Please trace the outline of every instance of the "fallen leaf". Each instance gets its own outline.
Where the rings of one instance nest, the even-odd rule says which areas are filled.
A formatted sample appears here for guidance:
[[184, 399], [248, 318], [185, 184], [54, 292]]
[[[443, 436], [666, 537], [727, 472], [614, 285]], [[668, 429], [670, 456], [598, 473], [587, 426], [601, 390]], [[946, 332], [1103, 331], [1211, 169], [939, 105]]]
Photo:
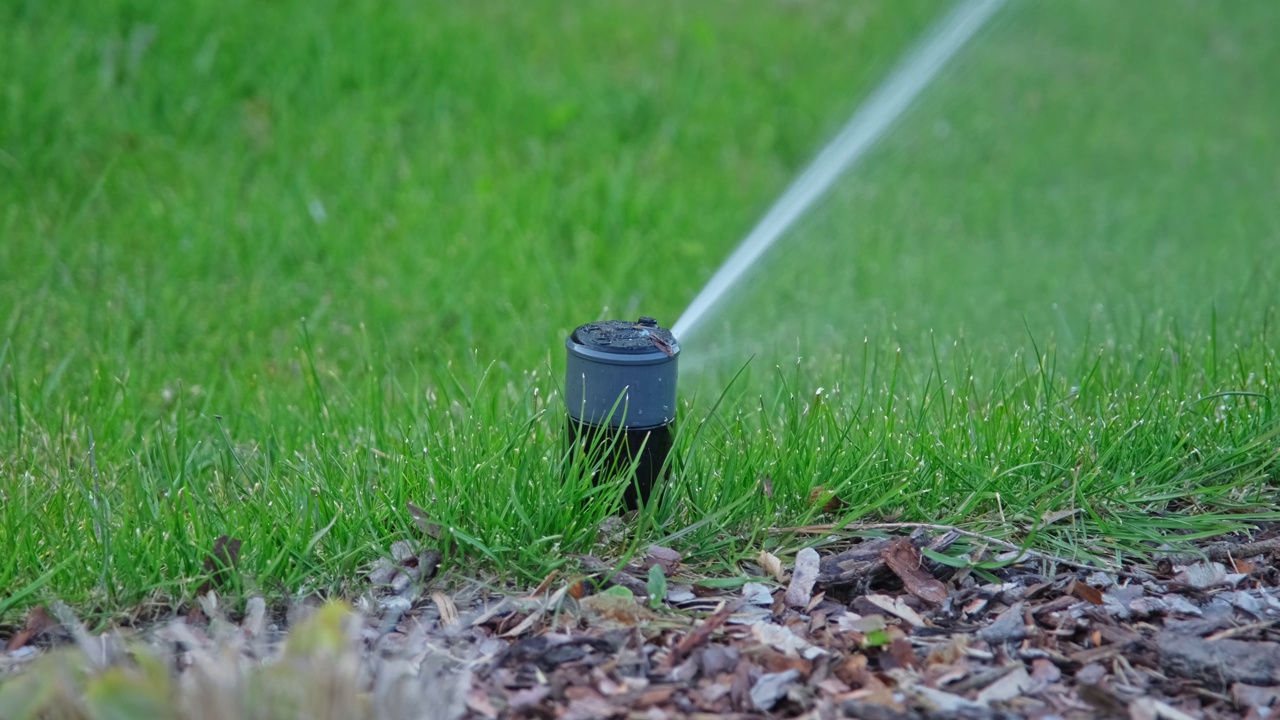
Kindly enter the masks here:
[[896, 667], [911, 669], [915, 668], [919, 665], [910, 642], [904, 637], [899, 637], [892, 640], [889, 649], [889, 657], [891, 657]]
[[210, 555], [205, 557], [204, 568], [208, 578], [197, 588], [197, 597], [207, 594], [210, 590], [223, 588], [233, 578], [242, 544], [242, 540], [221, 534], [215, 541]]
[[905, 538], [900, 538], [886, 549], [882, 556], [886, 564], [903, 582], [904, 588], [913, 595], [927, 602], [940, 605], [946, 601], [949, 596], [945, 586], [938, 580], [922, 568], [922, 557], [911, 541]]
[[1041, 517], [1042, 527], [1050, 525], [1063, 519], [1071, 517], [1080, 511], [1076, 508], [1043, 513]]
[[28, 611], [24, 629], [12, 636], [6, 646], [6, 652], [13, 652], [24, 646], [35, 637], [57, 624], [53, 617], [49, 614], [43, 605], [33, 607]]
[[758, 562], [765, 571], [776, 579], [779, 583], [786, 582], [786, 572], [781, 561], [777, 557], [765, 550], [761, 550], [758, 557]]
[[1255, 562], [1248, 560], [1232, 558], [1230, 560], [1235, 573], [1243, 574], [1247, 575], [1251, 573], [1256, 569], [1257, 565]]
[[804, 548], [797, 554], [795, 568], [792, 578], [785, 595], [785, 602], [789, 607], [803, 608], [807, 607], [812, 596], [812, 590], [819, 572], [820, 557], [813, 548]]
[[460, 622], [459, 615], [456, 605], [451, 598], [441, 592], [437, 591], [430, 594], [440, 614], [440, 621], [442, 626], [447, 627], [454, 627], [458, 626]]
[[1208, 588], [1220, 584], [1226, 577], [1227, 573], [1226, 568], [1222, 563], [1214, 562], [1197, 562], [1182, 569], [1175, 577], [1175, 581], [1197, 588]]
[[887, 626], [884, 616], [877, 614], [869, 614], [865, 616], [860, 616], [854, 613], [844, 613], [836, 618], [836, 628], [841, 632], [849, 632], [866, 633], [885, 630]]
[[1104, 597], [1102, 591], [1084, 583], [1073, 579], [1068, 589], [1070, 594], [1094, 605], [1104, 605]]
[[752, 634], [758, 642], [778, 650], [791, 657], [799, 656], [807, 660], [811, 660], [828, 653], [795, 634], [792, 630], [787, 627], [768, 622], [759, 622], [751, 626]]
[[811, 505], [820, 505], [822, 513], [835, 513], [848, 506], [845, 502], [833, 493], [829, 492], [824, 485], [817, 485], [811, 491], [809, 497], [809, 501]]
[[646, 569], [655, 565], [661, 566], [664, 572], [668, 574], [674, 573], [678, 567], [682, 559], [683, 555], [675, 550], [661, 546], [655, 545], [650, 545], [646, 552], [646, 559], [645, 563]]
[[1190, 615], [1199, 616], [1203, 615], [1202, 610], [1182, 595], [1170, 593], [1160, 598], [1161, 604], [1165, 611]]
[[915, 627], [925, 627], [924, 619], [900, 599], [880, 594], [868, 594], [864, 598], [874, 605], [900, 618]]
[[404, 540], [399, 540], [392, 543], [390, 547], [390, 553], [393, 560], [397, 563], [403, 563], [409, 560], [415, 556], [416, 552], [414, 544]]
[[411, 502], [407, 502], [406, 505], [416, 527], [430, 538], [439, 539], [441, 535], [442, 529], [441, 525], [433, 521], [426, 511]]

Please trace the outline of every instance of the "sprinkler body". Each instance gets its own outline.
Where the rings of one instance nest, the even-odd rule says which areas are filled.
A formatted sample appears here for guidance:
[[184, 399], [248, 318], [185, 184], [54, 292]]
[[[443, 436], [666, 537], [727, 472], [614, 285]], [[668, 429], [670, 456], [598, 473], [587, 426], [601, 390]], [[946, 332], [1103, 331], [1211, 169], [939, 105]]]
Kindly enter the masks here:
[[596, 458], [595, 452], [605, 454], [603, 473], [614, 474], [636, 468], [622, 499], [628, 511], [646, 504], [654, 488], [660, 485], [667, 475], [667, 457], [672, 446], [676, 404], [676, 389], [679, 347], [672, 333], [647, 316], [637, 321], [605, 321], [579, 326], [566, 341], [567, 359], [565, 393], [571, 446]]

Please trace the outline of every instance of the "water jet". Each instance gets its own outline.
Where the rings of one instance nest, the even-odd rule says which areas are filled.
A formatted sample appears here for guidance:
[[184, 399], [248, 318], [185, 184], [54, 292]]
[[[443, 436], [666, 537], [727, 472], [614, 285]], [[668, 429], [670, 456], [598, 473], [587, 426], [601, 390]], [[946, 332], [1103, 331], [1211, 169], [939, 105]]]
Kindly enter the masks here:
[[774, 204], [696, 296], [672, 328], [674, 336], [687, 340], [693, 330], [773, 244], [889, 129], [953, 56], [986, 22], [1005, 0], [961, 0], [901, 62], [883, 83], [867, 98], [841, 130]]

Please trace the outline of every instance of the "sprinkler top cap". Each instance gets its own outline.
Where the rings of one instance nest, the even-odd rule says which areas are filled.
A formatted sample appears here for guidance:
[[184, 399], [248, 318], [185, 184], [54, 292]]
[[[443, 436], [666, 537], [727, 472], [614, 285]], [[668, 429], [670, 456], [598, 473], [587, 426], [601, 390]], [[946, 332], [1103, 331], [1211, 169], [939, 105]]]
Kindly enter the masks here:
[[613, 355], [651, 355], [658, 352], [661, 357], [672, 357], [679, 353], [679, 345], [671, 331], [658, 325], [657, 321], [650, 317], [642, 317], [636, 321], [605, 321], [585, 324], [577, 328], [571, 336], [571, 342], [586, 350]]
[[659, 326], [653, 318], [643, 317], [636, 321], [604, 321], [579, 326], [566, 341], [567, 352], [565, 398], [570, 418], [587, 423], [632, 429], [650, 429], [668, 424], [675, 419], [679, 345], [671, 332]]

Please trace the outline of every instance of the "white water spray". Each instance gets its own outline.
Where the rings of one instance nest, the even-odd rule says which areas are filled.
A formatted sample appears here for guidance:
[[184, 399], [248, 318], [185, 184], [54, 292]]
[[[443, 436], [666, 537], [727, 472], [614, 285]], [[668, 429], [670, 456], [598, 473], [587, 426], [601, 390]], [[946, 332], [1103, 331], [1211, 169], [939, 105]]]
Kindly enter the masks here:
[[837, 135], [775, 203], [694, 299], [672, 328], [673, 333], [683, 341], [733, 285], [831, 185], [834, 181], [879, 139], [954, 55], [986, 22], [1005, 0], [962, 0], [897, 67], [883, 84], [873, 92]]

